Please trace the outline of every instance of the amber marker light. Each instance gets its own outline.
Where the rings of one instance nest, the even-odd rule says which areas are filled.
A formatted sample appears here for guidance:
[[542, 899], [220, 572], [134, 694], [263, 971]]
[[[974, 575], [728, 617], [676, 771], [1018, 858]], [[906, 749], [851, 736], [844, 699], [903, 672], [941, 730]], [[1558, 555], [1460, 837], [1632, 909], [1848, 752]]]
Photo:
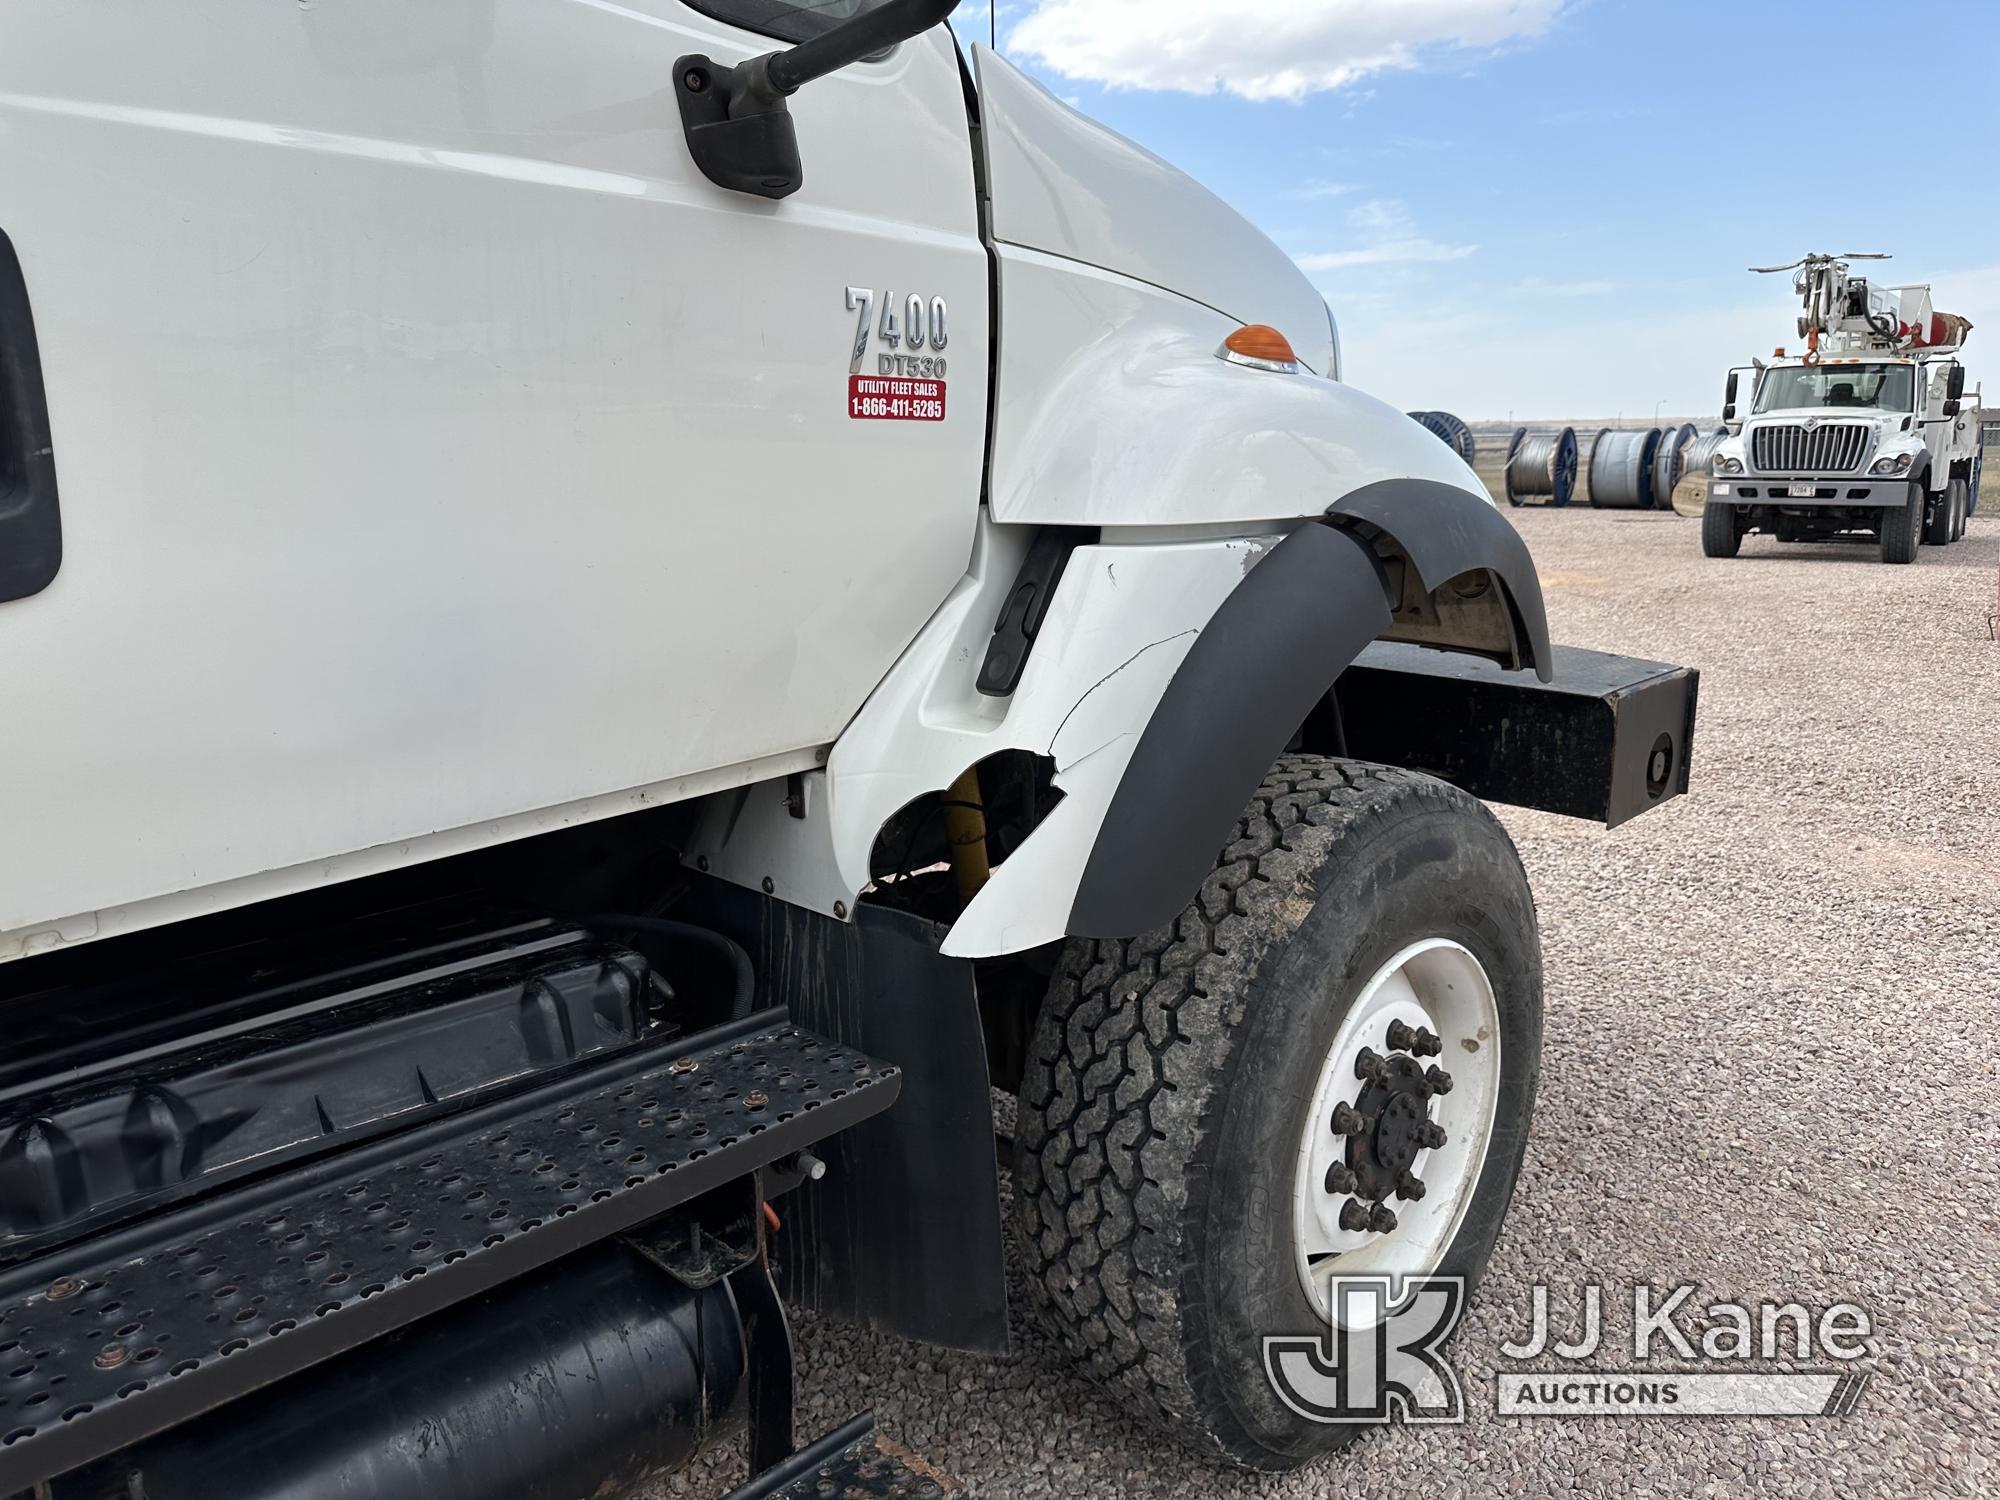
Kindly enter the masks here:
[[1283, 334], [1266, 325], [1248, 325], [1235, 331], [1226, 338], [1217, 355], [1226, 361], [1247, 367], [1289, 374], [1299, 373], [1300, 367], [1295, 351]]

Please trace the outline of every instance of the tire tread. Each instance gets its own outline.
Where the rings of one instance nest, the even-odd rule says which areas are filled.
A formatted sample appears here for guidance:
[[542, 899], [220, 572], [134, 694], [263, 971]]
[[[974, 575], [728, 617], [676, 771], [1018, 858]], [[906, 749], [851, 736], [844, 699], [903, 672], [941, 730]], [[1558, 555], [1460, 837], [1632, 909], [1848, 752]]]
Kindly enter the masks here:
[[1214, 1130], [1250, 984], [1263, 961], [1302, 920], [1297, 892], [1312, 890], [1313, 873], [1354, 825], [1396, 807], [1492, 817], [1481, 803], [1454, 788], [1413, 772], [1352, 761], [1290, 756], [1280, 760], [1249, 804], [1196, 897], [1171, 926], [1129, 940], [1072, 940], [1055, 973], [1026, 1066], [1017, 1134], [1016, 1224], [1031, 1298], [1099, 1381], [1126, 1394], [1200, 1453], [1244, 1463], [1241, 1437], [1219, 1431], [1224, 1403], [1196, 1383], [1213, 1365], [1202, 1348], [1208, 1334], [1189, 1280], [1195, 1270], [1186, 1227], [1201, 1220], [1208, 1169], [1201, 1149]]

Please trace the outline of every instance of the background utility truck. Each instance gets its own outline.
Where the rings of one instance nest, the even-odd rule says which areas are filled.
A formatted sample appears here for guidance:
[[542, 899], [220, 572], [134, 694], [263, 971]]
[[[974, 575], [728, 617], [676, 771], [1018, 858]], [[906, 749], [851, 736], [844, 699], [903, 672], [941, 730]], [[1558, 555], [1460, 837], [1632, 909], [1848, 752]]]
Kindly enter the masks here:
[[1797, 323], [1805, 353], [1728, 372], [1723, 416], [1733, 435], [1717, 446], [1702, 521], [1702, 545], [1709, 558], [1735, 557], [1745, 535], [1759, 531], [1785, 541], [1820, 541], [1848, 535], [1876, 537], [1884, 563], [1911, 563], [1921, 542], [1942, 546], [1960, 538], [1977, 501], [1979, 434], [1974, 416], [1980, 401], [1965, 399], [1965, 369], [1958, 357], [1971, 326], [1963, 317], [1933, 311], [1929, 286], [1883, 287], [1848, 273], [1850, 261], [1884, 256], [1813, 254], [1787, 266], [1754, 269], [1762, 273], [1793, 271], [1804, 309]]
[[747, 1424], [752, 1496], [936, 1492], [857, 1420], [795, 1442], [788, 1305], [967, 1350], [1005, 1348], [1008, 1320], [991, 1085], [1019, 1095], [1017, 1237], [1040, 1308], [1105, 1385], [1212, 1458], [1291, 1467], [1353, 1437], [1283, 1405], [1262, 1369], [1260, 1338], [1323, 1331], [1336, 1273], [1481, 1273], [1514, 1190], [1538, 1076], [1542, 967], [1522, 863], [1482, 796], [1616, 824], [1686, 789], [1694, 673], [1551, 645], [1532, 559], [1464, 463], [1405, 416], [1344, 383], [1329, 308], [1284, 254], [1198, 185], [938, 27], [952, 0], [816, 8], [751, 0], [283, 5], [14, 2], [0, 61], [0, 1495], [543, 1497], [614, 1494]]

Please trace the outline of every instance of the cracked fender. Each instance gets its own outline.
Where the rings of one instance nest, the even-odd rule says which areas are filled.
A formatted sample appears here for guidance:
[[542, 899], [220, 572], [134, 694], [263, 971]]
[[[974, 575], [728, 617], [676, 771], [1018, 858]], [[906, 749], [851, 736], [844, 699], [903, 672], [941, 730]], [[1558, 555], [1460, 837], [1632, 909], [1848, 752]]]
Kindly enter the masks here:
[[1539, 578], [1522, 538], [1484, 495], [1423, 477], [1372, 482], [1328, 506], [1326, 523], [1293, 531], [1218, 609], [1153, 712], [1100, 825], [1067, 924], [1072, 934], [1104, 938], [1133, 936], [1171, 922], [1199, 887], [1243, 806], [1315, 705], [1365, 647], [1379, 638], [1476, 653], [1549, 679], [1552, 660]]
[[869, 858], [880, 830], [906, 804], [949, 787], [964, 769], [1004, 750], [1022, 750], [1051, 759], [1061, 799], [961, 914], [943, 948], [948, 955], [976, 957], [1028, 949], [1064, 937], [1081, 874], [1140, 737], [1187, 655], [1222, 605], [1281, 539], [1270, 535], [1082, 546], [1072, 554], [1015, 693], [1005, 699], [980, 695], [973, 684], [995, 621], [1033, 532], [983, 523], [969, 572], [836, 742], [823, 770], [801, 778], [796, 810], [769, 783], [713, 802], [689, 852], [710, 872], [756, 889], [768, 877], [782, 900], [845, 916], [870, 878]]
[[[1365, 645], [1382, 638], [1452, 646], [1547, 670], [1547, 633], [1535, 571], [1515, 532], [1488, 502], [1452, 485], [1405, 479], [1371, 486], [1337, 501], [1327, 519], [1276, 534], [1156, 542], [1135, 531], [1073, 552], [1016, 691], [1005, 699], [980, 695], [973, 684], [995, 621], [1033, 532], [983, 521], [970, 571], [832, 748], [825, 769], [802, 777], [793, 794], [756, 786], [712, 804], [692, 851], [710, 872], [838, 917], [851, 913], [870, 878], [869, 859], [879, 832], [898, 811], [1001, 750], [1048, 756], [1062, 800], [995, 872], [955, 922], [942, 949], [948, 956], [983, 957], [1026, 950], [1072, 935], [1129, 936], [1169, 922], [1199, 885], [1238, 810], [1314, 705]], [[1459, 620], [1434, 605], [1453, 583], [1488, 609]], [[1496, 625], [1499, 635], [1466, 634], [1465, 623]]]
[[1130, 936], [1164, 925], [1180, 912], [1205, 877], [1239, 813], [1313, 707], [1355, 656], [1392, 625], [1386, 581], [1375, 554], [1358, 537], [1314, 524], [1290, 534], [1218, 609], [1153, 712], [1106, 812], [1082, 875], [1067, 926], [1071, 933], [1094, 937]]

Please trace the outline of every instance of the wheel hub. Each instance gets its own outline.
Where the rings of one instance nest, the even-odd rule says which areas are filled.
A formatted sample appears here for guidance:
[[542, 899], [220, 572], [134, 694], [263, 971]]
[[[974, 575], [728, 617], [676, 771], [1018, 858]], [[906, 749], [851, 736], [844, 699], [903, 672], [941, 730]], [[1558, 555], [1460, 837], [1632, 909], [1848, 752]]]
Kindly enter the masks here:
[[1418, 1134], [1420, 1125], [1429, 1119], [1428, 1100], [1417, 1092], [1417, 1083], [1421, 1076], [1412, 1060], [1400, 1058], [1393, 1060], [1407, 1069], [1384, 1081], [1369, 1083], [1362, 1091], [1355, 1109], [1370, 1125], [1350, 1142], [1349, 1155], [1361, 1195], [1379, 1201], [1393, 1193], [1398, 1177], [1413, 1164], [1422, 1148]]
[[[1399, 952], [1363, 987], [1331, 1041], [1304, 1127], [1294, 1192], [1294, 1216], [1301, 1280], [1323, 1312], [1329, 1310], [1329, 1278], [1347, 1274], [1429, 1274], [1440, 1261], [1470, 1201], [1491, 1137], [1499, 1078], [1498, 1015], [1492, 985], [1467, 949], [1446, 939], [1428, 939]], [[1460, 1079], [1429, 1062], [1446, 1051], [1446, 1037]]]
[[[1422, 1197], [1425, 1185], [1410, 1171], [1423, 1151], [1446, 1140], [1443, 1129], [1431, 1116], [1430, 1099], [1451, 1089], [1451, 1076], [1435, 1066], [1426, 1071], [1413, 1054], [1436, 1055], [1442, 1044], [1427, 1028], [1413, 1028], [1400, 1020], [1390, 1023], [1385, 1039], [1392, 1052], [1386, 1057], [1365, 1046], [1356, 1056], [1354, 1072], [1363, 1083], [1353, 1104], [1337, 1106], [1331, 1123], [1335, 1133], [1348, 1136], [1343, 1187], [1367, 1203], [1379, 1205], [1393, 1193], [1411, 1199]], [[1371, 1225], [1382, 1223], [1380, 1216], [1370, 1216]]]

